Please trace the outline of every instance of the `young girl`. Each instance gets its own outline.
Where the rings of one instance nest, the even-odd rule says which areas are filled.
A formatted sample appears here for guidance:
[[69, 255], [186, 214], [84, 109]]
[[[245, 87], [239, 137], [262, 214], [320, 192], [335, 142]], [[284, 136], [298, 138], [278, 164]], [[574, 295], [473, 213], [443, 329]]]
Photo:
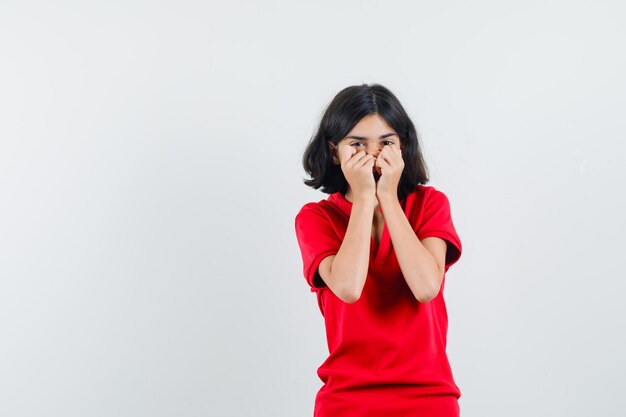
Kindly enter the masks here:
[[462, 247], [452, 221], [449, 201], [444, 193], [426, 184], [429, 180], [415, 128], [398, 99], [386, 88], [378, 84], [346, 87], [336, 95], [324, 113], [319, 128], [306, 148], [303, 158], [304, 169], [311, 177], [305, 184], [328, 194], [326, 199], [305, 204], [295, 216], [295, 230], [302, 256], [304, 277], [314, 293], [325, 322], [329, 356], [316, 371], [323, 384], [315, 398], [315, 417], [371, 416], [382, 417], [458, 417], [460, 391], [455, 383], [446, 353], [448, 320], [443, 293], [446, 271], [460, 258]]

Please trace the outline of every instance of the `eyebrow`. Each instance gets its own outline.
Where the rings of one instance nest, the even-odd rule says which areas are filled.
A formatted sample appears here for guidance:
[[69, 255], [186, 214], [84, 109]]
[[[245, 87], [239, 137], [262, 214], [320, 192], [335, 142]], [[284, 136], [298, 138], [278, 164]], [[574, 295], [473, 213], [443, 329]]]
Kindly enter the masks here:
[[[358, 136], [354, 136], [352, 135], [350, 136], [346, 136], [346, 139], [349, 138], [360, 140], [367, 140], [367, 137]], [[397, 136], [397, 134], [395, 133], [386, 133], [388, 134], [381, 135], [379, 139], [383, 139], [392, 136]]]

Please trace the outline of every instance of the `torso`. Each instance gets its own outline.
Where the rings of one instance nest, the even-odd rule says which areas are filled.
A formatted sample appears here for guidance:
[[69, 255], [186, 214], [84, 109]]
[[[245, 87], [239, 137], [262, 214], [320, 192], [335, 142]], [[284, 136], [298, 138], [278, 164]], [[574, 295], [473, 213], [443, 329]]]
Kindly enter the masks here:
[[[321, 417], [343, 415], [349, 408], [354, 415], [377, 415], [406, 417], [419, 415], [459, 417], [458, 400], [460, 392], [454, 381], [446, 354], [446, 339], [448, 323], [443, 293], [445, 277], [439, 295], [427, 303], [417, 302], [403, 275], [390, 238], [382, 212], [377, 212], [370, 219], [372, 244], [379, 247], [370, 254], [378, 256], [371, 260], [362, 293], [358, 302], [347, 304], [326, 288], [316, 291], [318, 304], [324, 318], [329, 354], [328, 358], [318, 367], [317, 374], [323, 383], [315, 398], [315, 415]], [[311, 267], [322, 252], [338, 252], [348, 226], [352, 207], [340, 193], [334, 193], [315, 207], [321, 212], [307, 218], [311, 222], [301, 224], [301, 230], [314, 232], [317, 221], [327, 221], [337, 227], [332, 234], [309, 240], [310, 246], [302, 243], [306, 279], [311, 283]], [[417, 232], [437, 234], [441, 237], [452, 237], [460, 252], [460, 242], [446, 216], [425, 219], [423, 215], [428, 187], [417, 187], [401, 204], [411, 226]]]

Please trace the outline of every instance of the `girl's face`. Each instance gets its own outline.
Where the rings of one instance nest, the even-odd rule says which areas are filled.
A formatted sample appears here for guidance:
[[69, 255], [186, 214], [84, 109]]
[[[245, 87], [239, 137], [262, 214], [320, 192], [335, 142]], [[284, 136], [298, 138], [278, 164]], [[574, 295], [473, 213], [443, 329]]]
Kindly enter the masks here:
[[[341, 164], [340, 157], [344, 152], [348, 152], [343, 148], [352, 147], [356, 149], [353, 153], [363, 150], [368, 154], [378, 157], [384, 146], [394, 144], [402, 149], [400, 139], [398, 135], [385, 121], [379, 114], [371, 114], [362, 118], [344, 138], [335, 145], [328, 140], [328, 143], [332, 157], [333, 163], [337, 165]], [[374, 175], [377, 180], [381, 173], [379, 167], [374, 166]]]

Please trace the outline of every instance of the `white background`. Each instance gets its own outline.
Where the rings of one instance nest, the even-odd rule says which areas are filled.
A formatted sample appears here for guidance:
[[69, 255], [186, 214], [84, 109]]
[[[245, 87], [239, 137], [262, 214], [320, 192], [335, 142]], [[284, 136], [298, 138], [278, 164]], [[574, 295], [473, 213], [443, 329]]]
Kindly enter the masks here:
[[448, 273], [445, 290], [450, 321], [448, 355], [461, 395], [460, 404], [463, 417], [589, 416], [616, 415], [623, 409], [626, 291], [623, 263], [626, 97], [625, 12], [620, 1], [431, 1], [201, 2], [136, 0], [120, 2], [1, 2], [0, 18], [0, 416], [311, 416], [319, 381], [315, 371], [327, 355], [322, 317], [305, 281], [294, 229], [294, 216], [303, 204], [327, 196], [304, 186], [301, 156], [325, 106], [342, 87], [362, 83], [382, 83], [398, 96], [419, 129], [433, 185], [448, 195], [464, 253]]

